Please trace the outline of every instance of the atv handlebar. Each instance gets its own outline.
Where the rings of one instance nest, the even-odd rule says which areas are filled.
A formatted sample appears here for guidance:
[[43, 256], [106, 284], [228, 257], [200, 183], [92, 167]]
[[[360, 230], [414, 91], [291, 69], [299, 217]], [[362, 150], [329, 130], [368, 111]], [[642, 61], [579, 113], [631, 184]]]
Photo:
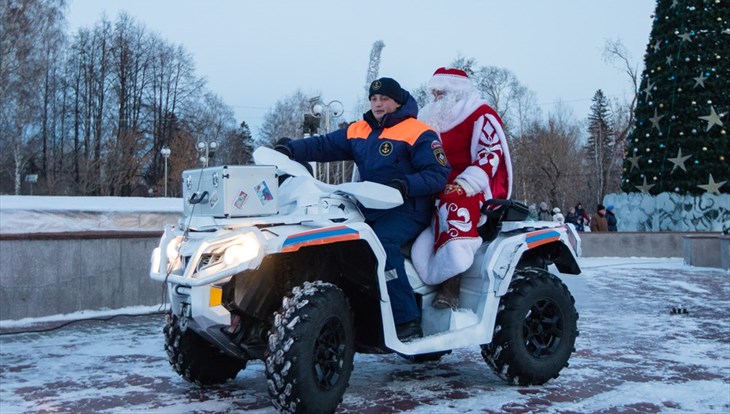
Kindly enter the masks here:
[[510, 199], [487, 199], [484, 204], [487, 205], [495, 205], [493, 204], [500, 205], [507, 205], [511, 206], [515, 203]]

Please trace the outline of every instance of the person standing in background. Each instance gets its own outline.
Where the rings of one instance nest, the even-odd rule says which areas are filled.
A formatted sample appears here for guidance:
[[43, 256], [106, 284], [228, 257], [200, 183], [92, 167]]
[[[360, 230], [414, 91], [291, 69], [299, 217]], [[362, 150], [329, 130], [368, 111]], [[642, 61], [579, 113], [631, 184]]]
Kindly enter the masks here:
[[608, 205], [606, 209], [606, 213], [607, 227], [609, 232], [613, 231], [613, 232], [617, 231], [617, 219], [614, 213], [614, 206], [612, 205]]
[[589, 226], [590, 221], [588, 214], [583, 207], [581, 202], [578, 202], [575, 207], [576, 214], [578, 215], [578, 227], [579, 225], [578, 231], [584, 231], [586, 226]]
[[574, 207], [571, 207], [565, 217], [565, 222], [573, 224], [576, 230], [578, 231], [582, 231], [584, 230], [582, 225], [583, 224], [579, 225], [579, 220], [582, 223], [582, 220], [580, 220], [578, 215]]
[[558, 223], [563, 224], [565, 223], [565, 219], [562, 213], [561, 212], [560, 208], [556, 207], [553, 210], [553, 221], [560, 222]]
[[591, 219], [590, 228], [591, 232], [608, 232], [608, 225], [606, 217], [606, 208], [602, 204], [598, 204], [597, 209], [597, 213], [593, 215]]
[[540, 201], [538, 215], [540, 221], [552, 221], [553, 219], [552, 215], [546, 202], [542, 201], [541, 203]]

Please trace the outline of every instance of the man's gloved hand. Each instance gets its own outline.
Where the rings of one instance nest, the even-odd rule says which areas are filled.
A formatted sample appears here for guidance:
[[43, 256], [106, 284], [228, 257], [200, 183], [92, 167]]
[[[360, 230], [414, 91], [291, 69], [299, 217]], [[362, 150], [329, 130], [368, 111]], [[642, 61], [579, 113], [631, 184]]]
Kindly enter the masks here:
[[[293, 159], [292, 156], [293, 155], [290, 149], [287, 144], [293, 140], [287, 137], [282, 137], [276, 141], [274, 148], [277, 151], [287, 156], [288, 158]], [[310, 175], [314, 175], [312, 166], [307, 162], [296, 160], [306, 168]]]
[[283, 137], [279, 139], [278, 139], [275, 144], [273, 149], [285, 155], [290, 158], [292, 157], [292, 153], [287, 144], [291, 141], [292, 141], [292, 139], [287, 137]]
[[398, 190], [401, 194], [403, 201], [407, 200], [407, 193], [408, 191], [406, 182], [402, 180], [398, 179], [394, 179], [389, 183], [387, 185]]

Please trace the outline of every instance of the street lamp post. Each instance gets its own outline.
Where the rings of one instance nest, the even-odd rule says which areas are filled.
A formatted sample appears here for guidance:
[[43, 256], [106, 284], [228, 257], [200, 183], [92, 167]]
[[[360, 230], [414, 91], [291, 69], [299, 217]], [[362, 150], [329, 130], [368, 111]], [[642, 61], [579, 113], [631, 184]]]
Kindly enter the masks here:
[[197, 145], [197, 149], [200, 155], [199, 160], [201, 163], [202, 167], [206, 167], [209, 165], [209, 161], [214, 155], [217, 149], [218, 145], [216, 141], [212, 141], [208, 142], [204, 141], [198, 141]]
[[168, 159], [171, 154], [171, 151], [169, 147], [166, 146], [161, 149], [161, 155], [163, 156], [164, 160], [164, 197], [168, 197]]
[[30, 194], [32, 197], [33, 193], [33, 184], [37, 182], [38, 178], [38, 175], [36, 174], [30, 174], [25, 176], [25, 181], [29, 183], [30, 185]]
[[[340, 117], [344, 111], [344, 106], [339, 100], [333, 100], [326, 104], [321, 101], [319, 97], [316, 97], [310, 100], [310, 112], [314, 117], [321, 118], [324, 113], [324, 122], [325, 134], [329, 133], [330, 129], [330, 123], [331, 119]], [[342, 171], [342, 182], [345, 182], [344, 160], [341, 165]], [[328, 184], [330, 182], [329, 171], [329, 164], [326, 170], [326, 180]]]

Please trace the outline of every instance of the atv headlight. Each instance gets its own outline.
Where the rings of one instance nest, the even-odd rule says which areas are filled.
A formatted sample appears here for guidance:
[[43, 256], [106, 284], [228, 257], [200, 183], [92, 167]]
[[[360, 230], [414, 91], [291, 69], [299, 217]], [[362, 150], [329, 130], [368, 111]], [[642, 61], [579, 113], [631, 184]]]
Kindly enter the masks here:
[[248, 233], [236, 240], [236, 243], [226, 248], [223, 256], [223, 260], [226, 266], [231, 266], [246, 262], [258, 256], [260, 248], [260, 242], [254, 233]]

